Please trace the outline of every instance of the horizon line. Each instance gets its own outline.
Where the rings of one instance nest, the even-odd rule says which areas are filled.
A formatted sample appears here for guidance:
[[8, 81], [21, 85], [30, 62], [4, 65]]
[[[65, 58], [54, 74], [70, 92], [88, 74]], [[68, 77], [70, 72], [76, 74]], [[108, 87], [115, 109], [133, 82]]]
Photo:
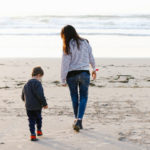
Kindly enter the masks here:
[[115, 13], [117, 14], [113, 13], [111, 15], [111, 13], [109, 14], [80, 14], [82, 15], [77, 14], [73, 14], [69, 15], [65, 14], [61, 15], [60, 14], [56, 15], [52, 14], [54, 15], [45, 14], [41, 14], [37, 15], [33, 14], [29, 15], [22, 15], [24, 14], [20, 15], [11, 15], [13, 16], [9, 15], [0, 15], [0, 17], [75, 17], [73, 18], [78, 17], [150, 17], [150, 13], [129, 13], [125, 14], [121, 13], [123, 14], [119, 13], [121, 14]]

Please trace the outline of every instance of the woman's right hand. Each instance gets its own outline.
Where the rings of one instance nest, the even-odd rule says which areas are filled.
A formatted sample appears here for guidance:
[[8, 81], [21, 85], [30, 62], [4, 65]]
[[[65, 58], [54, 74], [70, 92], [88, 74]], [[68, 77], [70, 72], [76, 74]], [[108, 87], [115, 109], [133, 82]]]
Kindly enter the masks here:
[[97, 79], [96, 78], [96, 71], [93, 71], [92, 74], [93, 80]]

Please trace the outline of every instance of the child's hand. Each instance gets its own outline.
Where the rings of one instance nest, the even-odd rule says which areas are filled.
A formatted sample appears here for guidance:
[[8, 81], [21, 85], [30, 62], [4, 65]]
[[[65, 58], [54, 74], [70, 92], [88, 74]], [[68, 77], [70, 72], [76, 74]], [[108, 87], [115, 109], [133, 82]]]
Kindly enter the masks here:
[[92, 74], [93, 80], [97, 79], [96, 78], [96, 71], [93, 71]]
[[47, 109], [48, 109], [48, 105], [47, 105], [42, 108]]

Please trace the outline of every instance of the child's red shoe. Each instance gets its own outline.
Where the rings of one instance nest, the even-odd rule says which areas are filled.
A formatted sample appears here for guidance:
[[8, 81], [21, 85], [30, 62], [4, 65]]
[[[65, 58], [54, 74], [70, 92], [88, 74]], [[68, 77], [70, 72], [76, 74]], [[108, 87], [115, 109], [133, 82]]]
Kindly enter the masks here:
[[31, 135], [31, 141], [38, 141], [38, 140], [35, 135]]
[[38, 130], [37, 132], [37, 136], [42, 136], [43, 134], [41, 130]]

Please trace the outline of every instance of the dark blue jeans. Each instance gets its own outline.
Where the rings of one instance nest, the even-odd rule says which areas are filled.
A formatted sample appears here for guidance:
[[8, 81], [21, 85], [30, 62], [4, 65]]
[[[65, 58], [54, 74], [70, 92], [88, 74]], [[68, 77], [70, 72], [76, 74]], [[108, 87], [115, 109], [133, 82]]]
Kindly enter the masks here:
[[42, 124], [42, 119], [41, 112], [43, 111], [39, 110], [27, 110], [27, 114], [29, 123], [29, 127], [30, 129], [31, 135], [35, 135], [35, 125], [37, 125], [37, 130], [41, 130]]
[[70, 95], [71, 95], [72, 102], [75, 118], [82, 119], [84, 115], [85, 111], [88, 98], [88, 91], [90, 80], [90, 76], [87, 72], [83, 72], [81, 73], [76, 75], [72, 77], [68, 77], [67, 79], [67, 83], [69, 87], [70, 91]]

